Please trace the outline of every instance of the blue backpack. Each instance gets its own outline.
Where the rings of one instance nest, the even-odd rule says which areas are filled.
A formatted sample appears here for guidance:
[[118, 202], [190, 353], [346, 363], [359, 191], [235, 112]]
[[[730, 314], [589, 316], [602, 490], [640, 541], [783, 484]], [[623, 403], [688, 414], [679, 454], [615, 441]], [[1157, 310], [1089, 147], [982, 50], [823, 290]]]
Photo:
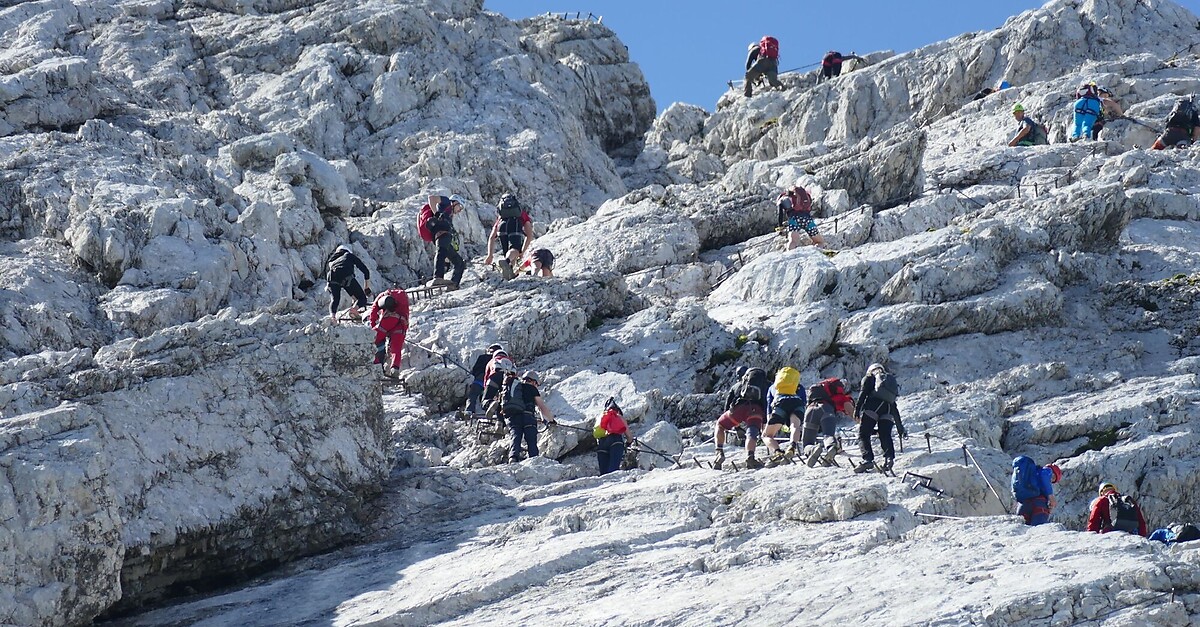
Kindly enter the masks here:
[[1013, 469], [1011, 484], [1012, 493], [1017, 501], [1022, 501], [1040, 496], [1042, 496], [1039, 478], [1040, 469], [1034, 460], [1027, 456], [1019, 456], [1012, 461]]

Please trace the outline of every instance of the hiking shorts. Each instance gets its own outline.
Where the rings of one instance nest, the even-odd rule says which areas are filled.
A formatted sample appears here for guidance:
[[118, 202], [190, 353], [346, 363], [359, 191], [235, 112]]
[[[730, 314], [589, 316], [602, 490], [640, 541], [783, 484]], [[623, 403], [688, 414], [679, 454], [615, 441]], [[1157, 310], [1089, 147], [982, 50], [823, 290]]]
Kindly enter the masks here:
[[507, 253], [511, 250], [521, 251], [525, 242], [525, 236], [521, 233], [502, 233], [498, 236], [501, 246], [501, 253]]
[[820, 235], [816, 224], [810, 215], [806, 217], [789, 217], [786, 227], [789, 232], [793, 232], [803, 230], [810, 236], [815, 236]]
[[769, 417], [767, 424], [770, 425], [777, 425], [775, 424], [786, 426], [791, 424], [792, 419], [795, 415], [791, 413], [777, 413], [773, 412]]
[[738, 425], [745, 424], [750, 437], [756, 438], [760, 436], [764, 421], [763, 408], [754, 403], [741, 403], [722, 414], [718, 421], [718, 425], [728, 430], [735, 429]]

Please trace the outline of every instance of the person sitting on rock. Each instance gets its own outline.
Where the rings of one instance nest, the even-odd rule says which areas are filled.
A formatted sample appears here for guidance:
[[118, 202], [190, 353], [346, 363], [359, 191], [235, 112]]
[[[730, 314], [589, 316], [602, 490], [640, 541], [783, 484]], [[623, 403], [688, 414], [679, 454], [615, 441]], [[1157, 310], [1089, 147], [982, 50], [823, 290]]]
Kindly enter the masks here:
[[901, 421], [897, 404], [899, 393], [899, 385], [894, 374], [888, 372], [884, 365], [879, 363], [872, 363], [863, 378], [856, 404], [857, 410], [856, 414], [859, 425], [859, 437], [860, 451], [863, 461], [854, 469], [858, 474], [875, 468], [874, 457], [871, 441], [871, 435], [878, 433], [884, 460], [881, 469], [889, 472], [894, 465], [895, 451], [892, 430], [894, 425], [900, 437], [907, 437]]
[[716, 457], [713, 463], [713, 468], [720, 469], [724, 460], [724, 446], [727, 431], [744, 424], [747, 428], [746, 447], [747, 456], [746, 461], [747, 468], [759, 468], [763, 466], [762, 462], [755, 459], [755, 451], [758, 438], [761, 434], [766, 414], [766, 395], [769, 382], [765, 371], [760, 368], [748, 368], [727, 396], [725, 411], [717, 420], [715, 439]]
[[825, 246], [825, 241], [820, 234], [811, 212], [812, 206], [812, 197], [803, 187], [795, 186], [790, 190], [779, 195], [777, 199], [779, 225], [787, 230], [788, 242], [786, 250], [791, 250], [801, 245], [801, 232], [806, 233], [814, 246]]
[[821, 64], [821, 74], [817, 81], [828, 80], [841, 74], [843, 62], [847, 60], [853, 60], [857, 62], [865, 62], [865, 59], [852, 53], [848, 55], [843, 55], [839, 52], [831, 49], [823, 58]]
[[1061, 468], [1054, 463], [1040, 468], [1031, 457], [1021, 455], [1013, 459], [1012, 466], [1011, 490], [1014, 500], [1019, 504], [1017, 513], [1023, 517], [1026, 525], [1034, 526], [1050, 522], [1051, 515], [1057, 503], [1053, 487], [1061, 478], [1062, 474]]
[[400, 368], [402, 350], [409, 324], [409, 300], [406, 292], [401, 289], [390, 289], [377, 296], [371, 308], [368, 321], [371, 328], [376, 331], [375, 344], [375, 364], [384, 363], [385, 351], [391, 355], [390, 368], [393, 374]]
[[[802, 421], [806, 403], [805, 390], [800, 385], [800, 372], [791, 366], [782, 368], [777, 372], [774, 383], [768, 391], [768, 405], [769, 411], [767, 423], [762, 437], [770, 452], [766, 466], [773, 467], [789, 458], [793, 459], [798, 456]], [[780, 449], [776, 436], [784, 426], [790, 426], [790, 447], [786, 453]]]
[[[808, 402], [805, 414], [801, 440], [806, 452], [805, 463], [811, 467], [819, 462], [827, 466], [834, 464], [834, 458], [841, 448], [836, 436], [837, 425], [841, 416], [851, 417], [854, 413], [854, 401], [846, 392], [844, 382], [840, 379], [835, 377], [826, 379], [808, 388]], [[817, 442], [820, 435], [821, 441]]]
[[[458, 289], [467, 264], [460, 255], [458, 237], [453, 225], [453, 217], [464, 209], [464, 199], [456, 194], [446, 197], [435, 195], [429, 197], [429, 207], [435, 208], [433, 217], [428, 224], [428, 228], [433, 234], [433, 240], [436, 244], [435, 263], [435, 277], [430, 283], [434, 286], [448, 286], [451, 290]], [[451, 280], [444, 279], [449, 265], [454, 268]]]
[[629, 434], [627, 424], [623, 418], [623, 411], [611, 396], [605, 404], [605, 410], [593, 432], [597, 442], [597, 457], [599, 472], [602, 475], [618, 470], [624, 457], [626, 446], [632, 443], [632, 438]]
[[1075, 93], [1076, 99], [1074, 106], [1074, 129], [1068, 141], [1073, 142], [1092, 137], [1092, 128], [1101, 112], [1101, 103], [1099, 89], [1095, 82], [1084, 83]]
[[505, 350], [501, 347], [494, 351], [491, 359], [485, 369], [484, 384], [483, 405], [489, 415], [496, 415], [500, 408], [492, 402], [500, 397], [504, 386], [506, 373], [510, 373], [515, 376], [516, 372], [515, 365]]
[[[337, 315], [343, 289], [355, 300], [348, 311], [350, 317], [358, 320], [362, 309], [366, 307], [370, 293], [370, 271], [360, 258], [352, 253], [347, 245], [338, 245], [325, 261], [324, 274], [327, 281], [327, 290], [331, 295], [330, 313], [333, 323], [338, 323]], [[355, 277], [355, 267], [363, 274], [365, 286], [360, 285]]]
[[499, 215], [489, 235], [488, 244], [488, 251], [484, 264], [490, 265], [493, 259], [496, 242], [500, 242], [502, 258], [499, 262], [504, 280], [515, 278], [515, 268], [533, 239], [532, 221], [529, 215], [521, 206], [516, 197], [511, 194], [504, 194], [498, 202]]
[[1100, 485], [1097, 498], [1091, 503], [1086, 530], [1090, 532], [1105, 533], [1116, 531], [1136, 534], [1145, 537], [1147, 533], [1147, 525], [1140, 507], [1130, 497], [1120, 494], [1114, 484], [1106, 482]]
[[1161, 150], [1167, 147], [1184, 148], [1200, 138], [1200, 115], [1194, 105], [1192, 97], [1178, 99], [1167, 118], [1164, 131], [1151, 147], [1155, 150]]
[[488, 367], [496, 352], [505, 350], [501, 344], [496, 343], [488, 346], [482, 354], [478, 356], [471, 369], [473, 379], [468, 388], [467, 412], [474, 415], [480, 413], [482, 395], [484, 390]]
[[762, 77], [766, 78], [772, 88], [783, 89], [783, 85], [778, 79], [779, 44], [777, 38], [770, 36], [764, 36], [760, 41], [749, 44], [744, 85], [744, 97], [752, 97], [754, 84]]
[[540, 411], [545, 421], [551, 424], [556, 422], [552, 413], [542, 398], [538, 389], [540, 375], [535, 371], [529, 370], [522, 374], [519, 380], [512, 380], [504, 390], [501, 402], [501, 411], [513, 432], [513, 438], [509, 458], [511, 464], [522, 460], [522, 439], [530, 458], [538, 456], [537, 427], [537, 419], [534, 413], [535, 409]]
[[1042, 126], [1031, 116], [1027, 115], [1025, 109], [1021, 103], [1015, 103], [1012, 109], [1012, 114], [1019, 125], [1018, 131], [1008, 143], [1008, 146], [1027, 146], [1048, 144], [1048, 138]]

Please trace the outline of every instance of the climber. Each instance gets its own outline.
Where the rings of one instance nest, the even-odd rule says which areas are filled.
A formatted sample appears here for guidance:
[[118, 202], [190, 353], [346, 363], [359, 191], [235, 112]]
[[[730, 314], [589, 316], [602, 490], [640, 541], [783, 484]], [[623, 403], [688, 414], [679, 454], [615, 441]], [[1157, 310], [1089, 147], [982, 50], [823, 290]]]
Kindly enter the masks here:
[[534, 413], [535, 409], [539, 411], [548, 424], [556, 424], [553, 414], [543, 400], [538, 389], [540, 375], [535, 371], [529, 370], [522, 374], [519, 380], [514, 377], [505, 388], [501, 403], [501, 412], [508, 421], [510, 427], [513, 431], [513, 438], [509, 458], [510, 463], [521, 462], [523, 438], [529, 458], [538, 456], [537, 429], [537, 419]]
[[482, 354], [478, 356], [471, 369], [472, 381], [469, 385], [466, 411], [472, 415], [480, 413], [480, 407], [481, 399], [484, 389], [488, 366], [496, 352], [505, 350], [501, 344], [496, 343], [488, 346]]
[[515, 366], [505, 349], [501, 347], [492, 353], [492, 358], [485, 369], [484, 380], [483, 406], [489, 415], [494, 415], [498, 413], [498, 408], [492, 401], [499, 398], [505, 382], [505, 373], [517, 374]]
[[1120, 494], [1114, 484], [1105, 482], [1100, 485], [1097, 498], [1091, 503], [1086, 530], [1090, 532], [1104, 533], [1119, 531], [1134, 533], [1143, 537], [1147, 536], [1147, 525], [1140, 507], [1130, 497]]
[[533, 252], [529, 259], [526, 261], [526, 265], [531, 267], [530, 271], [534, 276], [553, 277], [553, 267], [555, 258], [553, 254], [550, 250], [543, 248], [539, 248]]
[[1192, 97], [1178, 99], [1167, 117], [1164, 131], [1151, 147], [1155, 150], [1161, 150], [1167, 147], [1183, 148], [1200, 138], [1200, 115], [1194, 105]]
[[1075, 93], [1076, 100], [1074, 106], [1074, 129], [1068, 141], [1073, 142], [1092, 137], [1092, 128], [1101, 112], [1100, 89], [1095, 82], [1089, 82], [1082, 85]]
[[[806, 399], [804, 388], [799, 385], [800, 379], [800, 372], [791, 366], [778, 369], [773, 385], [768, 389], [767, 400], [769, 411], [767, 424], [762, 437], [770, 452], [766, 467], [773, 467], [788, 459], [793, 459], [798, 456], [801, 428]], [[785, 425], [790, 427], [790, 446], [786, 453], [779, 447], [776, 436]]]
[[761, 468], [764, 464], [754, 458], [758, 438], [761, 434], [766, 414], [766, 391], [769, 385], [766, 372], [760, 368], [749, 368], [741, 375], [739, 380], [728, 393], [724, 413], [718, 418], [715, 437], [716, 456], [713, 462], [713, 468], [720, 469], [725, 457], [723, 449], [727, 431], [745, 423], [748, 432], [745, 445], [747, 454], [746, 463], [747, 468]]
[[[437, 250], [435, 254], [435, 277], [429, 284], [433, 286], [447, 286], [452, 290], [458, 289], [467, 265], [459, 253], [459, 245], [458, 236], [453, 225], [453, 217], [464, 209], [464, 199], [457, 195], [445, 196], [435, 195], [429, 197], [429, 207], [436, 207], [427, 227], [432, 233], [432, 239], [436, 244]], [[454, 268], [452, 278], [448, 280], [444, 278], [448, 265]]]
[[987, 96], [992, 94], [996, 91], [990, 87], [985, 87], [974, 95], [972, 98], [973, 101], [981, 100]]
[[[834, 458], [841, 449], [836, 437], [836, 429], [841, 415], [854, 416], [854, 400], [846, 393], [844, 382], [838, 378], [827, 378], [808, 388], [808, 402], [805, 414], [801, 441], [806, 450], [806, 465], [813, 466], [819, 461], [824, 465], [833, 465]], [[817, 435], [822, 435], [822, 442], [817, 442]]]
[[759, 42], [749, 44], [744, 85], [744, 95], [748, 98], [752, 96], [754, 83], [761, 77], [765, 76], [772, 88], [783, 89], [783, 85], [778, 78], [779, 43], [777, 39], [771, 36], [764, 36]]
[[782, 193], [777, 200], [779, 226], [787, 229], [788, 238], [787, 251], [801, 246], [801, 231], [807, 233], [812, 244], [816, 246], [825, 246], [825, 241], [819, 232], [811, 214], [812, 202], [811, 196], [802, 186], [795, 186], [789, 191]]
[[606, 402], [604, 411], [593, 432], [597, 442], [597, 456], [599, 473], [603, 475], [620, 469], [627, 446], [632, 444], [633, 440], [629, 433], [627, 424], [623, 418], [623, 411], [611, 396]]
[[1161, 528], [1156, 530], [1150, 534], [1149, 539], [1159, 541], [1169, 545], [1178, 543], [1189, 542], [1200, 540], [1200, 528], [1193, 524], [1179, 524], [1177, 523], [1165, 528]]
[[499, 262], [503, 277], [506, 281], [516, 276], [515, 268], [533, 239], [532, 220], [513, 194], [503, 194], [497, 204], [499, 215], [489, 235], [488, 244], [488, 252], [484, 262], [486, 266], [492, 263], [496, 243], [499, 239], [502, 257]]
[[839, 51], [830, 50], [823, 58], [821, 64], [821, 73], [818, 79], [818, 84], [822, 80], [828, 80], [841, 74], [843, 61], [852, 60], [859, 62], [865, 62], [865, 59], [852, 53], [848, 55], [842, 55]]
[[401, 289], [389, 289], [377, 296], [371, 308], [368, 320], [371, 328], [376, 331], [375, 344], [375, 364], [384, 363], [385, 351], [391, 355], [390, 369], [394, 375], [401, 365], [401, 354], [406, 334], [409, 327], [409, 299], [406, 291]]
[[1107, 121], [1121, 118], [1124, 114], [1123, 109], [1119, 103], [1113, 96], [1112, 92], [1100, 86], [1097, 90], [1100, 98], [1100, 111], [1095, 122], [1092, 125], [1090, 138], [1094, 141], [1098, 140], [1099, 135]]
[[1049, 143], [1045, 127], [1025, 113], [1025, 109], [1021, 103], [1015, 103], [1012, 109], [1012, 113], [1019, 126], [1017, 134], [1008, 142], [1008, 146], [1021, 146], [1044, 145]]
[[1012, 464], [1011, 490], [1014, 499], [1019, 505], [1016, 513], [1023, 517], [1026, 525], [1035, 526], [1049, 522], [1053, 511], [1057, 503], [1052, 484], [1058, 483], [1062, 475], [1061, 467], [1053, 463], [1043, 467], [1038, 466], [1031, 457], [1022, 455], [1013, 459]]
[[877, 432], [884, 458], [881, 468], [884, 472], [891, 471], [894, 464], [895, 452], [892, 431], [894, 425], [899, 436], [904, 439], [907, 435], [900, 418], [897, 402], [900, 392], [896, 376], [879, 363], [871, 363], [861, 382], [861, 386], [856, 405], [857, 409], [856, 418], [859, 424], [859, 444], [863, 461], [855, 468], [855, 472], [865, 472], [875, 468], [874, 453], [871, 443], [871, 436]]
[[[345, 290], [355, 301], [348, 310], [350, 316], [358, 321], [360, 314], [360, 310], [366, 307], [370, 293], [370, 271], [360, 258], [352, 253], [347, 245], [340, 245], [327, 257], [324, 268], [324, 277], [327, 281], [327, 289], [331, 295], [330, 313], [333, 323], [337, 324], [337, 313], [341, 297], [341, 291]], [[359, 284], [354, 274], [355, 267], [361, 271], [364, 278], [365, 288]]]

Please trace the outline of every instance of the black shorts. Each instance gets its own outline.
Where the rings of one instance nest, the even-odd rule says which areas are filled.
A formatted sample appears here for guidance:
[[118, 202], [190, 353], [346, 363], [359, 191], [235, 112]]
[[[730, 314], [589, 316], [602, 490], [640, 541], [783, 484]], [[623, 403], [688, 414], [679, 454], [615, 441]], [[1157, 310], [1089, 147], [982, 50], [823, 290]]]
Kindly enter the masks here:
[[540, 249], [534, 252], [533, 260], [540, 264], [547, 269], [552, 269], [554, 262], [554, 255], [547, 249]]
[[507, 253], [511, 250], [522, 251], [525, 241], [524, 235], [520, 233], [500, 233], [498, 237], [501, 244], [501, 253]]
[[[768, 425], [773, 425], [777, 424], [786, 426], [791, 424], [792, 414], [771, 413], [767, 422]], [[802, 421], [802, 417], [799, 417]]]

